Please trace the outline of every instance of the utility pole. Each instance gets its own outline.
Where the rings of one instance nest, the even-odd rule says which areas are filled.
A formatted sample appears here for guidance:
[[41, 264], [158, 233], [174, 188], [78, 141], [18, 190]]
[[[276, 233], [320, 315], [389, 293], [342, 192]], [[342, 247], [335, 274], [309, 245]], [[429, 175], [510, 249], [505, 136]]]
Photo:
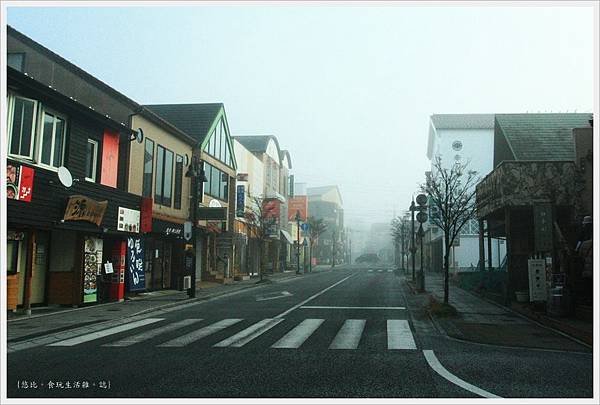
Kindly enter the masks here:
[[411, 212], [411, 246], [410, 250], [412, 258], [412, 280], [414, 283], [415, 279], [415, 252], [416, 254], [415, 237], [414, 225], [415, 215], [415, 204], [414, 199], [411, 203], [410, 208], [409, 208]]
[[298, 210], [295, 217], [297, 224], [297, 254], [296, 252], [297, 260], [297, 269], [296, 274], [300, 274], [300, 214], [299, 210]]
[[[191, 287], [188, 292], [188, 296], [193, 299], [196, 295], [196, 227], [197, 217], [198, 195], [202, 196], [204, 183], [206, 180], [203, 167], [203, 163], [197, 156], [193, 155], [192, 157], [192, 161], [185, 176], [191, 178], [191, 196], [192, 198], [190, 212], [190, 219], [192, 223], [192, 230], [191, 241], [193, 252], [191, 279]], [[198, 185], [198, 179], [200, 182]]]

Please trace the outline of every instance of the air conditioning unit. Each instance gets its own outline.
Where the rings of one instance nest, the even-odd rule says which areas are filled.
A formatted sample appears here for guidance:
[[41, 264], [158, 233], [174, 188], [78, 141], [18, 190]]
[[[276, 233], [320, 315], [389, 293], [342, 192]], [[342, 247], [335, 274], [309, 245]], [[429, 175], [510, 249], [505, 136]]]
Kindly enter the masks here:
[[186, 290], [191, 288], [191, 276], [184, 276], [183, 281], [183, 289]]

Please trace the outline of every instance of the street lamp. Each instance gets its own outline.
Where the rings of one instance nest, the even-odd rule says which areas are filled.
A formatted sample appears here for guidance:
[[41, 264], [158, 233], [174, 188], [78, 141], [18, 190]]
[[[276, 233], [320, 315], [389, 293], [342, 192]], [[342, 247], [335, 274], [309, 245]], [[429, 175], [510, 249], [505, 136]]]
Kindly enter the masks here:
[[[191, 179], [191, 199], [190, 220], [192, 223], [192, 230], [191, 241], [193, 252], [192, 257], [191, 287], [188, 292], [188, 296], [193, 299], [196, 295], [196, 263], [195, 259], [196, 249], [196, 227], [197, 217], [196, 213], [198, 204], [198, 195], [203, 196], [203, 186], [206, 179], [203, 166], [203, 163], [197, 156], [193, 155], [192, 160], [184, 176]], [[200, 180], [200, 184], [198, 186], [198, 180]]]
[[295, 216], [295, 219], [297, 223], [297, 254], [296, 252], [297, 260], [297, 269], [296, 274], [300, 274], [300, 221], [301, 217], [298, 209], [297, 212]]
[[415, 238], [414, 225], [415, 215], [414, 213], [416, 209], [414, 200], [413, 200], [409, 208], [411, 212], [411, 246], [410, 250], [412, 258], [412, 280], [414, 283], [415, 279], [415, 252], [416, 254]]
[[424, 283], [423, 255], [423, 238], [424, 236], [423, 223], [427, 221], [427, 213], [423, 211], [427, 208], [427, 196], [424, 194], [419, 194], [416, 199], [418, 204], [417, 210], [419, 211], [417, 215], [417, 220], [419, 224], [418, 236], [420, 241], [420, 269], [417, 282], [417, 287], [419, 291], [424, 291], [425, 288]]

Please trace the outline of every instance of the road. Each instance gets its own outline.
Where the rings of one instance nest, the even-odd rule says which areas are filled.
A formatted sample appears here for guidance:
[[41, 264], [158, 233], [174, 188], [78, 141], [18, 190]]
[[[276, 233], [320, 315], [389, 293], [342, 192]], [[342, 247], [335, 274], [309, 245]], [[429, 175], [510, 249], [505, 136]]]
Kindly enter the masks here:
[[474, 344], [452, 340], [439, 333], [429, 319], [415, 316], [418, 312], [401, 275], [395, 274], [390, 267], [362, 267], [352, 266], [303, 276], [207, 301], [148, 314], [127, 323], [46, 345], [10, 353], [7, 357], [8, 397], [58, 397], [255, 398], [369, 397], [375, 398], [592, 397], [592, 354], [507, 348]]

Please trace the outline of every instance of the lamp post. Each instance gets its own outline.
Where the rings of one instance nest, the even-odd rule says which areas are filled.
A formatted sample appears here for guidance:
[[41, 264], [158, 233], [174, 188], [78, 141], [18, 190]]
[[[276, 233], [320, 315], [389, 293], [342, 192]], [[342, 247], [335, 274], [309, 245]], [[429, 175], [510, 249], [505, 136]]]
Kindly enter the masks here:
[[416, 199], [418, 204], [417, 210], [419, 211], [417, 215], [417, 220], [419, 224], [418, 236], [420, 241], [420, 269], [417, 282], [417, 287], [419, 291], [424, 291], [425, 288], [424, 283], [423, 252], [423, 242], [424, 232], [422, 224], [427, 221], [427, 215], [425, 211], [427, 207], [427, 196], [424, 194], [419, 194]]
[[[197, 156], [193, 155], [192, 160], [185, 175], [191, 179], [191, 197], [190, 220], [192, 223], [192, 230], [191, 241], [193, 252], [191, 279], [191, 287], [188, 292], [188, 296], [193, 299], [196, 295], [196, 262], [195, 258], [196, 254], [196, 227], [197, 217], [196, 213], [198, 204], [198, 195], [203, 196], [203, 183], [207, 180], [204, 173], [203, 163]], [[198, 186], [198, 180], [200, 180], [200, 184]]]
[[301, 220], [299, 209], [296, 214], [295, 219], [297, 223], [297, 251], [296, 255], [297, 257], [297, 269], [296, 274], [300, 274], [300, 218]]

